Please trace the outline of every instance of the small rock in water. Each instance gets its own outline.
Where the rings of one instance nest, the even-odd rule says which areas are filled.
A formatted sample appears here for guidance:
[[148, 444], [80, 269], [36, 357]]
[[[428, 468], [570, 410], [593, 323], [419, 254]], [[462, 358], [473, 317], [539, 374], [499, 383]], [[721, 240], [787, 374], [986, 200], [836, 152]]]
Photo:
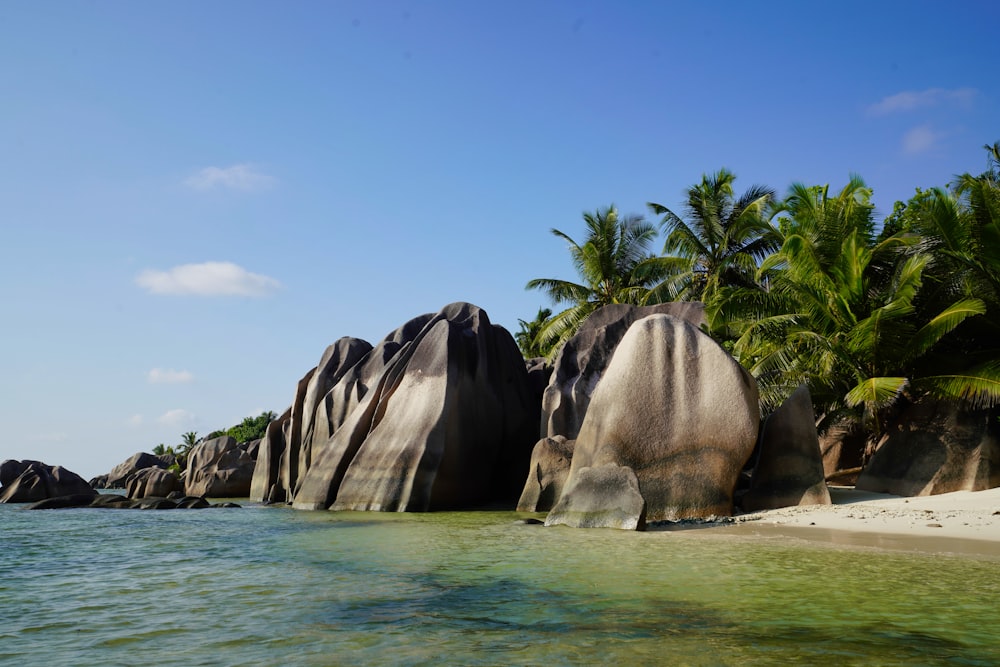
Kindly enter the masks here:
[[544, 521], [536, 518], [527, 518], [514, 521], [514, 524], [519, 525], [544, 525]]

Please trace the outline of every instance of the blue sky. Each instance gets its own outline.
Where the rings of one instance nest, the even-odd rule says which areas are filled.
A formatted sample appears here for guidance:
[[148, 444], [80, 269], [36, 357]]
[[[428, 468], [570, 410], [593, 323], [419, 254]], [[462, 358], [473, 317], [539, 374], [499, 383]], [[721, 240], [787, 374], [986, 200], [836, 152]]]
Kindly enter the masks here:
[[615, 203], [624, 212], [645, 213], [649, 200], [679, 209], [684, 189], [723, 165], [736, 173], [738, 191], [760, 182], [784, 192], [792, 181], [841, 187], [853, 172], [867, 180], [882, 215], [919, 187], [945, 185], [955, 173], [985, 169], [984, 144], [1000, 140], [1000, 76], [995, 62], [1000, 6], [993, 2], [724, 2], [43, 2], [8, 0], [0, 5], [0, 411], [5, 430], [0, 458], [38, 458], [90, 477], [157, 443], [177, 444], [183, 431], [209, 432], [266, 409], [281, 412], [291, 403], [296, 382], [335, 339], [348, 334], [375, 341], [410, 317], [459, 300], [474, 302], [511, 331], [548, 301], [523, 287], [531, 277], [574, 277], [564, 243], [547, 232], [553, 226], [579, 238], [582, 212]]

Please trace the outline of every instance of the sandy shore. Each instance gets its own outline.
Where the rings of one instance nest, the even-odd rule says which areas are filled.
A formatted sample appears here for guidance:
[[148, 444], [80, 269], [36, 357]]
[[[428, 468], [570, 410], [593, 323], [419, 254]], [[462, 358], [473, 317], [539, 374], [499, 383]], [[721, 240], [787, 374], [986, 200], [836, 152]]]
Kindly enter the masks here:
[[903, 497], [860, 491], [847, 487], [831, 487], [832, 506], [802, 506], [750, 513], [734, 517], [734, 525], [723, 529], [744, 533], [754, 532], [764, 535], [785, 535], [846, 545], [866, 546], [933, 553], [958, 553], [1000, 556], [1000, 488], [974, 492], [961, 492], [919, 497]]

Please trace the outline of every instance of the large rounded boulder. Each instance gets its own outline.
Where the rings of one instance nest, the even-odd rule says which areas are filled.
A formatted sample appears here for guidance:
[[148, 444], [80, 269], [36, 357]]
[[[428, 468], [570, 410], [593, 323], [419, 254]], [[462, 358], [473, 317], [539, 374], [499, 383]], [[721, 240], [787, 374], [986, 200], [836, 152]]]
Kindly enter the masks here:
[[255, 462], [244, 448], [232, 436], [223, 436], [197, 444], [189, 453], [185, 481], [185, 493], [189, 496], [218, 497], [249, 497]]
[[[612, 464], [629, 468], [634, 472], [645, 506], [645, 520], [650, 522], [732, 515], [733, 495], [741, 469], [754, 450], [759, 420], [758, 393], [755, 381], [726, 351], [689, 321], [658, 313], [635, 321], [624, 335], [591, 398], [575, 445], [564, 497], [584, 478], [582, 471]], [[560, 503], [552, 512], [578, 513], [578, 508]], [[549, 523], [559, 522], [550, 512]]]
[[183, 490], [184, 484], [173, 472], [161, 468], [151, 467], [138, 470], [126, 479], [126, 496], [131, 499], [138, 499], [150, 497], [165, 497], [174, 492]]
[[650, 306], [638, 306], [619, 304], [605, 306], [592, 313], [584, 322], [576, 334], [564, 345], [555, 361], [553, 371], [543, 395], [542, 408], [543, 434], [550, 437], [561, 435], [570, 440], [576, 439], [585, 418], [593, 393], [604, 374], [621, 339], [634, 322], [651, 315], [666, 314], [685, 320], [699, 327], [705, 323], [704, 306], [697, 302], [672, 302]]

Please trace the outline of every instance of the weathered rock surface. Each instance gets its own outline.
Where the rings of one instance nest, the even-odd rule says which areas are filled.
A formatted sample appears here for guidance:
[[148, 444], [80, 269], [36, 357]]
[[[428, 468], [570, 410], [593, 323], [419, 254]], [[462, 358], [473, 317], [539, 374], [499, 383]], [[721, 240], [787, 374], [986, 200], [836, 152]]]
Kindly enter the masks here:
[[554, 369], [544, 393], [542, 405], [543, 435], [552, 436], [561, 435], [572, 441], [576, 438], [584, 420], [593, 392], [604, 374], [619, 342], [635, 321], [652, 315], [667, 314], [687, 321], [698, 327], [706, 322], [703, 304], [695, 302], [672, 302], [646, 307], [617, 304], [602, 307], [589, 316], [572, 339], [567, 342], [555, 360]]
[[613, 528], [629, 530], [645, 530], [646, 503], [640, 491], [639, 479], [630, 468], [613, 464], [605, 464], [594, 468], [584, 467], [577, 470], [572, 483], [564, 492], [556, 505], [545, 519], [545, 526], [562, 525], [580, 528]]
[[151, 467], [138, 470], [125, 479], [126, 496], [131, 499], [136, 499], [148, 497], [164, 497], [175, 491], [183, 489], [184, 485], [174, 472], [160, 468]]
[[306, 509], [409, 511], [473, 508], [500, 501], [512, 506], [521, 487], [532, 444], [538, 439], [538, 397], [531, 392], [525, 364], [509, 332], [490, 323], [486, 312], [471, 304], [459, 303], [447, 306], [438, 313], [413, 319], [377, 346], [330, 390], [336, 399], [323, 406], [332, 433], [322, 448], [313, 440], [312, 462], [295, 488], [293, 506]]
[[171, 457], [159, 456], [144, 452], [140, 452], [133, 455], [123, 462], [115, 466], [110, 472], [105, 475], [94, 478], [90, 483], [94, 488], [126, 488], [126, 481], [129, 476], [140, 470], [151, 468], [167, 469], [171, 464]]
[[[5, 461], [0, 471], [0, 475], [5, 481], [0, 493], [0, 503], [30, 503], [59, 496], [74, 495], [88, 495], [93, 496], [98, 493], [80, 476], [60, 466], [50, 466], [37, 461], [29, 461], [17, 462]], [[10, 478], [16, 471], [18, 476]]]
[[799, 505], [832, 504], [825, 480], [824, 471], [810, 393], [805, 385], [798, 388], [786, 401], [765, 420], [761, 435], [759, 456], [752, 475], [750, 489], [742, 498], [742, 507], [745, 512]]
[[517, 505], [517, 512], [539, 512], [551, 510], [562, 495], [566, 480], [569, 474], [575, 442], [558, 435], [538, 440], [532, 452], [528, 477]]
[[732, 515], [733, 494], [740, 471], [754, 449], [759, 421], [758, 393], [755, 381], [714, 341], [688, 321], [660, 313], [636, 321], [625, 333], [593, 394], [577, 439], [566, 489], [573, 488], [582, 469], [614, 464], [633, 469], [646, 505], [647, 522]]
[[219, 497], [248, 497], [255, 463], [246, 450], [231, 436], [223, 436], [197, 444], [189, 453], [185, 481], [185, 493], [190, 496]]
[[995, 410], [972, 410], [954, 401], [943, 401], [924, 398], [901, 409], [891, 423], [883, 442], [860, 475], [856, 485], [858, 489], [907, 496], [932, 495], [962, 490], [975, 491], [1000, 486], [1000, 427]]

